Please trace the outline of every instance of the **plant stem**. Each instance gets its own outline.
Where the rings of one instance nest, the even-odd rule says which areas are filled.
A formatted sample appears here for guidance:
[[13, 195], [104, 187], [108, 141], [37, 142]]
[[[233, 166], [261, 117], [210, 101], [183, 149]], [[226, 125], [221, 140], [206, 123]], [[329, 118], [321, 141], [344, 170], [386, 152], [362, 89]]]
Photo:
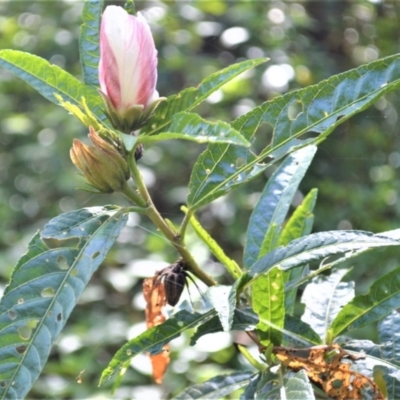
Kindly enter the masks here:
[[184, 240], [187, 226], [193, 213], [190, 209], [186, 213], [179, 229], [179, 233], [181, 237], [181, 240]]
[[144, 209], [148, 208], [147, 207], [147, 203], [133, 188], [129, 186], [127, 182], [125, 182], [123, 186], [121, 191], [127, 198], [140, 207]]
[[172, 230], [162, 217], [154, 205], [150, 195], [145, 185], [133, 155], [134, 151], [133, 151], [129, 159], [129, 164], [133, 179], [136, 184], [141, 196], [140, 199], [145, 202], [147, 207], [145, 213], [158, 229], [171, 243], [176, 249], [182, 258], [188, 265], [188, 270], [201, 280], [208, 286], [213, 286], [217, 284], [214, 279], [202, 270], [196, 262], [191, 254], [186, 247], [183, 239]]

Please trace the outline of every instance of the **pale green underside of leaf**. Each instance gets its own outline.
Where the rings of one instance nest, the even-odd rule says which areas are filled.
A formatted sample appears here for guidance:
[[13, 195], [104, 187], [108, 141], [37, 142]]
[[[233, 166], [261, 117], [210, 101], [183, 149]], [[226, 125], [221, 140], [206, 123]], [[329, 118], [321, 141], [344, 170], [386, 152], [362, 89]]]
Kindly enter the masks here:
[[313, 389], [304, 370], [302, 370], [291, 376], [289, 375], [279, 376], [283, 373], [278, 372], [278, 374], [270, 372], [264, 373], [258, 383], [257, 388], [257, 399], [272, 400], [280, 400], [284, 398], [289, 400], [314, 400], [315, 398]]
[[215, 309], [219, 318], [224, 331], [229, 331], [233, 320], [234, 312], [236, 305], [236, 298], [233, 296], [231, 296], [231, 286], [223, 285], [218, 285], [209, 287], [206, 293], [206, 297], [210, 303]]
[[218, 376], [208, 381], [188, 388], [179, 394], [173, 399], [178, 400], [192, 400], [199, 399], [210, 400], [214, 399], [218, 400], [231, 393], [245, 386], [250, 382], [251, 378], [255, 375], [253, 371], [243, 371], [237, 372], [228, 375]]
[[220, 121], [216, 122], [212, 122], [204, 120], [198, 114], [181, 112], [173, 116], [167, 132], [163, 132], [153, 136], [141, 135], [138, 138], [138, 142], [143, 143], [156, 142], [164, 140], [179, 139], [189, 140], [201, 143], [226, 143], [235, 144], [239, 146], [249, 147], [250, 143], [228, 124]]
[[80, 56], [84, 81], [88, 85], [99, 86], [98, 73], [98, 68], [100, 55], [99, 46], [99, 40], [100, 18], [103, 7], [103, 0], [86, 0], [83, 7], [82, 18], [83, 23], [81, 27], [79, 40]]
[[378, 326], [378, 330], [379, 338], [381, 345], [380, 347], [383, 359], [392, 362], [397, 363], [400, 367], [400, 313], [396, 310], [394, 310], [379, 322]]
[[213, 317], [216, 313], [213, 309], [205, 314], [191, 313], [185, 310], [181, 310], [159, 325], [151, 328], [128, 342], [118, 350], [118, 352], [114, 355], [107, 368], [103, 370], [100, 380], [100, 385], [110, 378], [116, 371], [121, 369], [130, 359], [143, 352], [147, 352], [151, 354], [157, 354], [161, 352], [163, 346], [178, 336], [184, 331], [195, 327]]
[[113, 207], [94, 207], [65, 213], [51, 220], [45, 227], [41, 234], [37, 233], [31, 240], [27, 253], [20, 259], [13, 272], [10, 283], [6, 289], [0, 303], [0, 399], [15, 399], [24, 398], [41, 371], [49, 355], [51, 347], [63, 328], [78, 299], [91, 277], [105, 257], [127, 221], [127, 216], [123, 211]]
[[291, 377], [286, 379], [285, 380], [283, 388], [283, 392], [284, 392], [287, 400], [300, 400], [298, 399], [307, 400], [314, 400], [315, 398], [313, 389], [310, 383], [306, 373], [303, 369]]
[[59, 94], [64, 100], [82, 108], [82, 97], [84, 97], [90, 110], [102, 121], [106, 118], [102, 110], [103, 102], [96, 88], [83, 84], [71, 75], [56, 65], [51, 65], [47, 60], [31, 54], [14, 50], [0, 50], [0, 65], [8, 70], [23, 80], [37, 90], [40, 94], [53, 103], [58, 104], [54, 94]]
[[153, 135], [162, 131], [169, 131], [168, 125], [169, 125], [173, 116], [178, 113], [184, 111], [190, 111], [202, 102], [211, 94], [240, 74], [258, 65], [267, 61], [264, 57], [263, 59], [257, 59], [249, 60], [230, 66], [207, 77], [196, 87], [188, 88], [176, 94], [170, 96], [158, 106], [153, 117], [141, 130], [141, 135]]
[[393, 310], [400, 307], [400, 268], [397, 268], [374, 282], [367, 294], [357, 296], [341, 310], [333, 322], [331, 327], [333, 338], [348, 331], [363, 327], [368, 324], [376, 321], [388, 314]]
[[274, 173], [268, 181], [251, 215], [246, 235], [246, 240], [243, 261], [244, 268], [248, 268], [259, 258], [266, 235], [272, 224], [276, 224], [277, 228], [276, 235], [279, 235], [294, 196], [300, 183], [306, 172], [317, 150], [316, 146], [308, 146], [289, 155]]
[[[313, 234], [295, 240], [285, 247], [281, 247], [261, 258], [250, 268], [249, 275], [254, 278], [260, 274], [265, 273], [270, 269], [276, 266], [283, 270], [288, 270], [294, 267], [300, 266], [310, 262], [319, 260], [327, 257], [344, 253], [353, 252], [358, 255], [357, 251], [371, 249], [377, 247], [392, 246], [396, 246], [400, 244], [397, 240], [362, 231], [327, 231]], [[345, 258], [348, 260], [351, 256], [351, 254]]]
[[339, 269], [334, 271], [328, 276], [321, 275], [312, 279], [310, 283], [304, 289], [301, 301], [305, 306], [305, 311], [301, 319], [305, 322], [310, 325], [313, 330], [318, 333], [322, 340], [324, 339], [332, 322], [343, 306], [353, 299], [354, 295], [354, 282], [341, 282], [343, 278], [349, 271], [348, 269]]
[[[273, 139], [259, 155], [254, 155], [251, 151], [231, 145], [211, 144], [198, 159], [192, 172], [189, 187], [188, 205], [194, 210], [206, 204], [254, 178], [268, 167], [291, 152], [308, 144], [318, 143], [324, 139], [339, 125], [355, 114], [365, 109], [384, 94], [397, 88], [400, 83], [400, 56], [396, 55], [360, 67], [330, 78], [318, 84], [274, 98], [242, 116], [232, 123], [232, 127], [239, 131], [250, 142], [261, 123], [269, 123], [273, 128]], [[309, 132], [313, 133], [314, 137], [310, 138]], [[302, 138], [307, 134], [308, 138]]]

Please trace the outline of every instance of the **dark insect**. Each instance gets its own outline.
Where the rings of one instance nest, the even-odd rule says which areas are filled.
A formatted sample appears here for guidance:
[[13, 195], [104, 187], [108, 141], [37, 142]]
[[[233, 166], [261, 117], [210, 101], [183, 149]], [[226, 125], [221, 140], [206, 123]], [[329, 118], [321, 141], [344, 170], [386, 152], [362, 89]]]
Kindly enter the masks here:
[[142, 158], [144, 152], [144, 148], [143, 144], [140, 144], [136, 147], [134, 155], [135, 161], [137, 161]]
[[187, 280], [188, 278], [197, 286], [193, 279], [186, 270], [186, 264], [182, 259], [156, 273], [158, 276], [156, 284], [163, 281], [164, 285], [167, 303], [172, 306], [174, 306], [177, 304], [184, 289], [188, 284]]

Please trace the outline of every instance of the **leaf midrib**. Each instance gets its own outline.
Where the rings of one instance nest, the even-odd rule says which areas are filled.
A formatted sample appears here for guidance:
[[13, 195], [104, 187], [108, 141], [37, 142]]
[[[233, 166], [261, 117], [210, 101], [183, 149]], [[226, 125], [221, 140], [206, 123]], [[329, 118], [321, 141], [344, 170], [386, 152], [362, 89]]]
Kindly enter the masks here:
[[[91, 240], [86, 241], [74, 262], [66, 273], [65, 276], [60, 285], [48, 307], [44, 315], [40, 319], [40, 321], [35, 329], [31, 339], [24, 353], [21, 358], [15, 371], [11, 378], [7, 381], [9, 382], [4, 388], [4, 395], [0, 398], [3, 400], [7, 394], [15, 378], [22, 366], [27, 355], [32, 347], [35, 340], [39, 332], [44, 324], [45, 319], [53, 306], [61, 291], [67, 279], [70, 275], [74, 268], [74, 267], [80, 259], [81, 255], [89, 244], [91, 244]], [[102, 223], [94, 232], [90, 237], [94, 237], [97, 233], [100, 230], [107, 224], [115, 219], [115, 217], [120, 215], [120, 212], [116, 211], [113, 215]], [[92, 218], [94, 219], [98, 217], [98, 213]], [[87, 219], [88, 222], [91, 218]], [[108, 209], [107, 212], [111, 212]], [[41, 359], [40, 355], [38, 359]], [[65, 320], [64, 324], [67, 322]]]

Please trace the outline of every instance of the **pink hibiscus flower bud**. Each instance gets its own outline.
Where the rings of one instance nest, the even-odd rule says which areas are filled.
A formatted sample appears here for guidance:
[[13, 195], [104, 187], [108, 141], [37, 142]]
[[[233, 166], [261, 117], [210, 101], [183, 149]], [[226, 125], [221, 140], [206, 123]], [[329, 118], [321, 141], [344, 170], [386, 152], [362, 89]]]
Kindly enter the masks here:
[[157, 78], [157, 52], [149, 25], [139, 12], [137, 17], [128, 14], [121, 6], [107, 6], [103, 14], [100, 31], [100, 49], [99, 78], [102, 96], [105, 102], [107, 115], [114, 127], [128, 134], [138, 128], [148, 119], [161, 99], [155, 89]]

